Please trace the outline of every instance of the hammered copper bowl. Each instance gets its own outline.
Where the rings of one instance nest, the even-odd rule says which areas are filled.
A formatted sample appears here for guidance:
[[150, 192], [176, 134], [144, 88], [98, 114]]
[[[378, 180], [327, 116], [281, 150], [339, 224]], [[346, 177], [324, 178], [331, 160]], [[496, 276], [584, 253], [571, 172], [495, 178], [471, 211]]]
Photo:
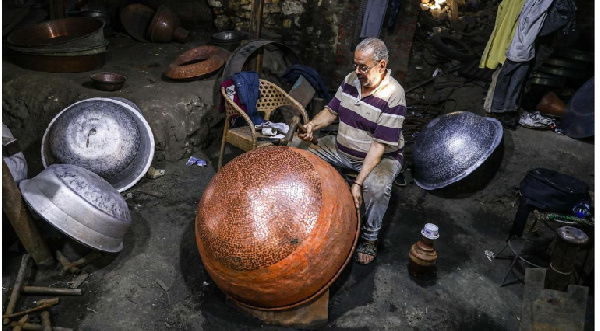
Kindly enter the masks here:
[[205, 268], [218, 287], [237, 303], [254, 309], [269, 310], [284, 310], [309, 302], [324, 292], [338, 276], [351, 258], [358, 236], [358, 219], [348, 185], [332, 166], [310, 152], [290, 147], [274, 146], [256, 149], [237, 157], [220, 170], [206, 188], [198, 206], [196, 221], [196, 236], [198, 248]]
[[120, 90], [123, 86], [127, 79], [127, 76], [116, 73], [106, 72], [98, 73], [91, 76], [91, 79], [95, 88], [106, 91], [111, 91]]

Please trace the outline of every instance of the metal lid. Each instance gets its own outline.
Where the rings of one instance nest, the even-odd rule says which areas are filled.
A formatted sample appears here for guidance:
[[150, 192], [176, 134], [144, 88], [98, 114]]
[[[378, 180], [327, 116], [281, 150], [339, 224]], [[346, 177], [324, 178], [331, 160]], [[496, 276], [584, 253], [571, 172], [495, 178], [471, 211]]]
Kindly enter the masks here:
[[421, 234], [425, 237], [429, 239], [434, 240], [439, 238], [439, 230], [438, 226], [432, 223], [426, 223], [422, 230], [421, 229]]
[[500, 143], [503, 136], [503, 130], [500, 122], [495, 119], [482, 117], [469, 111], [459, 111], [439, 116], [432, 121], [418, 134], [413, 151], [413, 176], [417, 185], [426, 190], [431, 190], [441, 188], [458, 181], [470, 174], [486, 160]]
[[62, 111], [52, 120], [42, 139], [42, 163], [46, 167], [54, 163], [73, 164], [87, 169], [97, 174], [109, 182], [120, 192], [132, 187], [147, 171], [153, 159], [155, 144], [153, 135], [147, 122], [143, 117], [138, 107], [129, 100], [122, 98], [91, 98], [73, 104]]
[[126, 202], [116, 189], [103, 179], [89, 170], [71, 164], [53, 164], [47, 168], [34, 178], [22, 181], [19, 185], [25, 200], [31, 207], [46, 220], [62, 232], [81, 243], [96, 249], [109, 252], [120, 252], [123, 247], [123, 237], [132, 220]]

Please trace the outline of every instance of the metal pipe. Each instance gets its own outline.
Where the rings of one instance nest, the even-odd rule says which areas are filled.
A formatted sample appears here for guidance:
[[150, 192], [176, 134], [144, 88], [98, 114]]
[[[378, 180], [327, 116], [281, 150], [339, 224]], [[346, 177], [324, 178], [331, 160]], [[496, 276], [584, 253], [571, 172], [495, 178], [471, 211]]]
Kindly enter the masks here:
[[34, 260], [38, 266], [50, 266], [54, 265], [54, 259], [48, 248], [47, 244], [43, 240], [30, 214], [26, 207], [20, 191], [16, 184], [12, 175], [4, 159], [2, 162], [2, 209], [6, 214], [12, 226], [24, 247]]

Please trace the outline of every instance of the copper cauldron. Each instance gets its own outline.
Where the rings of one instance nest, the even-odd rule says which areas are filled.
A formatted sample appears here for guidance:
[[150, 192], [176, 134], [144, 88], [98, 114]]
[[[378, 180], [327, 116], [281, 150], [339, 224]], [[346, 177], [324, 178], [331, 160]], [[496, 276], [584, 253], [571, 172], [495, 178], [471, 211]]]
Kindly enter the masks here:
[[294, 148], [273, 146], [256, 149], [237, 157], [219, 171], [207, 187], [199, 203], [196, 221], [196, 232], [197, 244], [206, 270], [220, 289], [239, 304], [255, 309], [270, 310], [284, 310], [310, 301], [325, 291], [339, 275], [351, 257], [358, 237], [358, 222], [355, 207], [347, 184], [334, 168], [310, 152]]

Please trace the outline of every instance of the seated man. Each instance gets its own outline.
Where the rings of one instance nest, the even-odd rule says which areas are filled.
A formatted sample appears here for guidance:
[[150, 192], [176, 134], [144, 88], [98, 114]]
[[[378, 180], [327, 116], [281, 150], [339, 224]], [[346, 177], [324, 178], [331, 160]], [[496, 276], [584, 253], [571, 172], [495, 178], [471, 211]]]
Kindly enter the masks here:
[[328, 126], [339, 116], [338, 136], [326, 136], [318, 140], [318, 147], [309, 150], [336, 167], [350, 169], [359, 172], [350, 190], [358, 211], [363, 203], [363, 193], [367, 219], [362, 221], [361, 240], [358, 245], [356, 261], [366, 265], [374, 260], [377, 250], [377, 238], [390, 197], [392, 184], [402, 167], [402, 151], [404, 142], [401, 131], [406, 112], [404, 88], [391, 76], [391, 71], [386, 68], [388, 61], [388, 50], [382, 40], [375, 38], [366, 38], [357, 46], [354, 55], [354, 71], [347, 75], [333, 98], [328, 105], [303, 127], [306, 132], [299, 135], [300, 139], [311, 141], [315, 130]]

